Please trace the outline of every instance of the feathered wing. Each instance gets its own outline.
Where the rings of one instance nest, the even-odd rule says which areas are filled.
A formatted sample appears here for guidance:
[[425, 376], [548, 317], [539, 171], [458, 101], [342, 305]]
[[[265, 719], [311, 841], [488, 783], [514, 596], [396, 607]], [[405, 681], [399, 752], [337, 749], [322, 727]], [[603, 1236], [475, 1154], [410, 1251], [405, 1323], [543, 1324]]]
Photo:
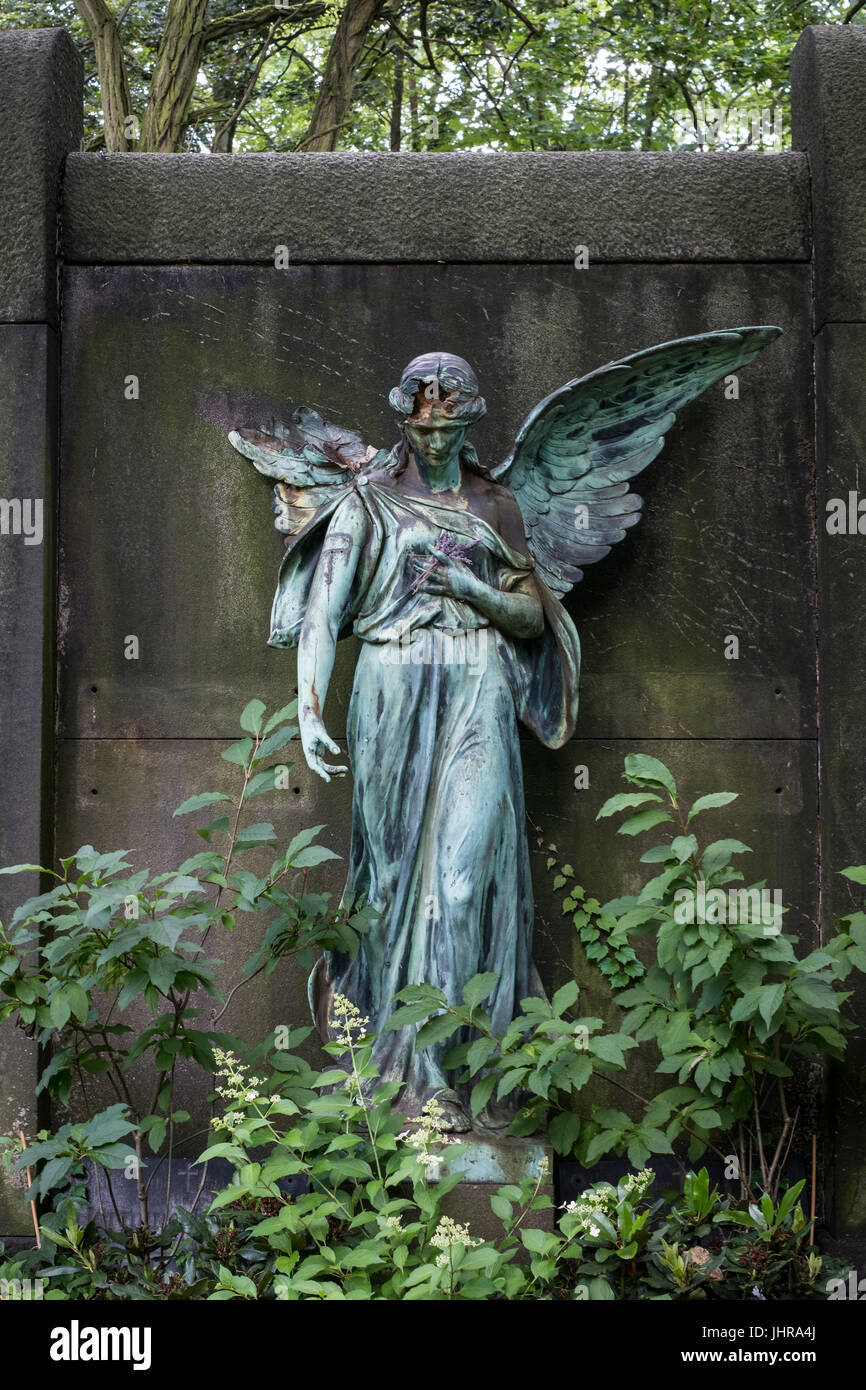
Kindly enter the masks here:
[[294, 412], [289, 426], [274, 422], [270, 430], [240, 429], [229, 432], [229, 440], [238, 451], [252, 462], [257, 471], [275, 480], [273, 508], [276, 514], [275, 527], [290, 538], [300, 532], [320, 509], [339, 497], [355, 476], [383, 466], [389, 453], [365, 445], [358, 432], [340, 428], [326, 421], [314, 410], [303, 406]]
[[783, 330], [774, 326], [755, 326], [715, 332], [668, 342], [620, 359], [561, 387], [538, 404], [523, 422], [511, 454], [491, 475], [512, 490], [522, 511], [528, 546], [543, 580], [560, 598], [583, 577], [582, 566], [601, 560], [639, 519], [643, 499], [629, 492], [628, 482], [657, 456], [680, 408], [721, 378], [747, 364]]

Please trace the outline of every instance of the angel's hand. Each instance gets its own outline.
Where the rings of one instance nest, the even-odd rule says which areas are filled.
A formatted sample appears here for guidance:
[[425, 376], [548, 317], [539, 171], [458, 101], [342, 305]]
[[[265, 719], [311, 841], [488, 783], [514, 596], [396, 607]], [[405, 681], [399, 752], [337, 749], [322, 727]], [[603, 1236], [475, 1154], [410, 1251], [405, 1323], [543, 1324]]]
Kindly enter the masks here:
[[345, 765], [333, 765], [323, 761], [326, 751], [339, 755], [341, 750], [328, 734], [320, 717], [311, 708], [302, 706], [299, 713], [299, 722], [302, 745], [306, 761], [311, 770], [328, 783], [332, 775], [341, 776], [349, 770]]
[[425, 581], [424, 588], [429, 593], [442, 595], [471, 602], [475, 602], [491, 588], [475, 575], [469, 565], [456, 560], [438, 549], [434, 543], [429, 543], [427, 548], [433, 558], [438, 562], [436, 567]]

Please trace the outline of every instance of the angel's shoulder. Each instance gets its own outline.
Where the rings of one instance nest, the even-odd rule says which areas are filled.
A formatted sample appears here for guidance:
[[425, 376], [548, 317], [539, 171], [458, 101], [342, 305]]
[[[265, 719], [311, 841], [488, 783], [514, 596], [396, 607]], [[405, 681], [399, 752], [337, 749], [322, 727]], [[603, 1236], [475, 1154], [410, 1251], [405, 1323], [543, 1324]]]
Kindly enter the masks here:
[[524, 523], [519, 504], [513, 492], [506, 486], [492, 479], [485, 479], [488, 500], [495, 513], [497, 521], [497, 528], [506, 540], [517, 549], [524, 550], [526, 545]]
[[343, 530], [348, 529], [352, 532], [361, 535], [365, 534], [368, 527], [369, 519], [367, 510], [357, 489], [349, 485], [344, 496], [340, 499], [331, 516], [329, 530]]

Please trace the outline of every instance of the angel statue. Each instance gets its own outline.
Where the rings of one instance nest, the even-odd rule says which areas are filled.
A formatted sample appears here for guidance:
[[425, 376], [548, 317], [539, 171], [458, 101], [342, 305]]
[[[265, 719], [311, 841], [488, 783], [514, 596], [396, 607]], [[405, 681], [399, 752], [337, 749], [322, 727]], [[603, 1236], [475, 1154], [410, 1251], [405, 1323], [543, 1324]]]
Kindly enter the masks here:
[[[347, 750], [354, 782], [347, 893], [364, 898], [376, 917], [355, 958], [333, 951], [319, 959], [310, 977], [310, 1004], [321, 1037], [329, 1038], [333, 994], [347, 996], [379, 1034], [373, 1054], [382, 1079], [401, 1083], [397, 1109], [413, 1116], [434, 1096], [453, 1130], [472, 1128], [465, 1094], [450, 1086], [442, 1062], [453, 1041], [417, 1050], [415, 1026], [383, 1032], [398, 992], [409, 984], [432, 983], [459, 1001], [464, 983], [479, 972], [496, 972], [497, 982], [485, 1005], [496, 1033], [506, 1030], [524, 996], [545, 994], [532, 959], [533, 905], [518, 724], [523, 722], [548, 748], [561, 748], [574, 732], [578, 712], [579, 638], [561, 599], [639, 518], [642, 501], [627, 484], [657, 456], [678, 410], [719, 379], [750, 362], [782, 330], [765, 326], [714, 332], [658, 345], [607, 365], [554, 391], [529, 413], [505, 462], [489, 469], [481, 464], [466, 432], [487, 410], [469, 363], [447, 352], [427, 352], [410, 362], [390, 396], [401, 436], [396, 448], [376, 451], [306, 408], [297, 409], [289, 426], [231, 431], [231, 444], [275, 482], [277, 528], [288, 535], [272, 611], [269, 645], [298, 648], [299, 727], [306, 763], [326, 781], [347, 771], [323, 720], [337, 642], [352, 631], [360, 641], [347, 725]], [[497, 1128], [514, 1116], [493, 1100], [474, 1124]]]

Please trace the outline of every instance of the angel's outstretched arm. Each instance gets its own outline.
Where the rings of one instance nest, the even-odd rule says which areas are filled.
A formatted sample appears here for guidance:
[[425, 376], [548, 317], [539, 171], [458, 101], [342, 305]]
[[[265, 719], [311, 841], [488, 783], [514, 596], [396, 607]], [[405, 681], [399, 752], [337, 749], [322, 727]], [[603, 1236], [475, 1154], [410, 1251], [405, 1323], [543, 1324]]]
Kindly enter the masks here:
[[326, 781], [347, 771], [346, 766], [335, 766], [324, 761], [325, 751], [338, 755], [341, 750], [328, 734], [323, 723], [323, 711], [333, 667], [338, 636], [367, 534], [367, 519], [363, 504], [353, 489], [335, 512], [327, 532], [311, 589], [309, 602], [298, 645], [299, 723], [303, 750], [309, 767]]

